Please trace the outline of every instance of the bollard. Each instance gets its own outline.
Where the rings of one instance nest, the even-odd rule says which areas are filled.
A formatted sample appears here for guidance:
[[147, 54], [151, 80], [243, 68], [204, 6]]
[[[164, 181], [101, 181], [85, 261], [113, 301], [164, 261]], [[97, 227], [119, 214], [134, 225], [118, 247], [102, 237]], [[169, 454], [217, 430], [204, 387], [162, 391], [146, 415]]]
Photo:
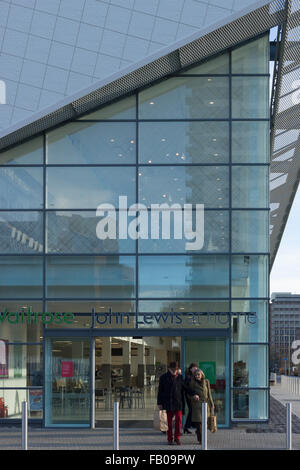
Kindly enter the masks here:
[[22, 403], [22, 450], [27, 450], [28, 448], [28, 410], [27, 403], [28, 402], [24, 401]]
[[114, 402], [114, 412], [113, 431], [113, 449], [115, 450], [119, 450], [119, 402]]
[[292, 405], [291, 403], [287, 403], [286, 406], [286, 449], [288, 450], [292, 450]]
[[202, 450], [207, 450], [207, 403], [202, 403]]

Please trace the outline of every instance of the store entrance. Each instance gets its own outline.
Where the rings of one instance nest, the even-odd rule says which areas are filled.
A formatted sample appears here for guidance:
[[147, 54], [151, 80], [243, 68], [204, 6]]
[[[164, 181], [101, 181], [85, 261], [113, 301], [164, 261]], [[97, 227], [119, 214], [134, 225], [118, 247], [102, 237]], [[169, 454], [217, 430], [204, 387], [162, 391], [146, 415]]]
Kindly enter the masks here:
[[154, 410], [156, 409], [158, 385], [160, 376], [167, 371], [168, 365], [171, 361], [177, 361], [180, 365], [181, 357], [181, 337], [162, 336], [142, 337], [96, 337], [95, 342], [95, 414], [96, 426], [110, 425], [113, 418], [113, 401], [119, 401], [120, 426], [132, 426], [136, 424], [148, 426], [152, 425]]

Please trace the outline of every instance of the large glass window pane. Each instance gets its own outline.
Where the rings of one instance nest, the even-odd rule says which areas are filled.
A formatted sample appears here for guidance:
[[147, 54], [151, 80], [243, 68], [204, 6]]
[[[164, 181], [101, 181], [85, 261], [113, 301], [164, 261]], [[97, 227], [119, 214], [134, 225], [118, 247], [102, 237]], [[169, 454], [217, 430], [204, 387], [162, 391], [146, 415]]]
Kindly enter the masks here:
[[[203, 219], [197, 219], [196, 211], [191, 212], [195, 232], [192, 238], [186, 225], [184, 211], [180, 209], [175, 211], [154, 211], [148, 212], [148, 239], [139, 239], [138, 247], [140, 253], [184, 253], [188, 251], [213, 253], [218, 252], [229, 252], [229, 215], [228, 211], [220, 211], [208, 210], [203, 212]], [[152, 219], [154, 225], [156, 220], [159, 222], [159, 235], [157, 232], [157, 239], [151, 238], [152, 228]]]
[[136, 124], [125, 122], [110, 122], [96, 123], [74, 122], [61, 127], [47, 134], [47, 164], [126, 164], [135, 163], [136, 157], [136, 151], [135, 147], [136, 137]]
[[10, 389], [0, 388], [0, 400], [2, 403], [3, 407], [1, 407], [0, 416], [1, 419], [5, 418], [10, 419], [22, 419], [22, 402], [27, 400], [28, 406], [28, 419], [42, 419], [43, 415], [43, 387], [38, 388], [36, 387], [28, 389], [17, 389], [19, 388]]
[[0, 164], [5, 165], [9, 164], [16, 165], [36, 164], [38, 165], [43, 163], [43, 137], [41, 136], [36, 138], [29, 141], [23, 143], [10, 149], [0, 153]]
[[250, 42], [243, 46], [237, 48], [232, 51], [232, 73], [237, 74], [260, 74], [269, 73], [269, 36], [265, 35], [264, 37]]
[[229, 74], [229, 54], [225, 53], [218, 56], [208, 60], [195, 67], [190, 67], [187, 71], [183, 72], [183, 75], [196, 74]]
[[43, 251], [43, 214], [40, 212], [0, 212], [0, 253], [37, 253]]
[[142, 301], [139, 302], [139, 308], [138, 327], [141, 328], [230, 328], [229, 306], [229, 301], [212, 300], [194, 301], [178, 300]]
[[136, 96], [134, 95], [121, 100], [120, 100], [108, 105], [92, 113], [87, 114], [80, 118], [82, 120], [125, 120], [136, 119]]
[[233, 163], [269, 163], [270, 156], [269, 153], [269, 121], [242, 121], [244, 122], [232, 121], [232, 159]]
[[18, 299], [23, 298], [23, 299], [30, 298], [38, 298], [42, 297], [42, 256], [26, 256], [22, 257], [18, 256], [0, 256], [0, 298], [14, 298]]
[[42, 331], [43, 327], [42, 316], [43, 307], [42, 302], [38, 302], [25, 300], [18, 300], [14, 301], [0, 301], [0, 329], [1, 333], [0, 335], [1, 339], [11, 342], [38, 342], [42, 341]]
[[14, 344], [10, 344], [2, 339], [0, 339], [0, 349], [7, 364], [1, 363], [0, 366], [0, 377], [1, 385], [7, 387], [15, 387], [42, 386], [43, 384], [42, 362], [42, 346], [38, 345]]
[[241, 298], [246, 297], [268, 297], [268, 256], [257, 256], [253, 255], [249, 256], [236, 256], [232, 256], [232, 296]]
[[246, 119], [251, 118], [255, 119], [262, 118], [269, 118], [269, 77], [232, 77], [232, 117], [237, 119], [242, 118]]
[[228, 167], [219, 166], [199, 167], [177, 167], [141, 167], [139, 173], [139, 202], [146, 205], [167, 203], [170, 205], [177, 203], [182, 205], [186, 203], [197, 204], [204, 204], [204, 208], [221, 208], [228, 207], [229, 203], [229, 176]]
[[263, 387], [268, 387], [268, 370], [267, 366], [268, 362], [268, 346], [264, 345], [233, 345], [233, 362], [232, 383], [233, 387], [248, 387], [252, 388]]
[[140, 163], [158, 163], [162, 164], [173, 163], [179, 164], [180, 163], [228, 163], [229, 157], [229, 124], [226, 122], [201, 122], [194, 121], [190, 122], [139, 122], [139, 159]]
[[57, 425], [89, 425], [90, 419], [90, 342], [85, 339], [64, 338], [62, 339], [48, 339], [47, 344], [46, 375], [45, 380], [46, 390], [46, 426]]
[[34, 167], [8, 167], [4, 168], [0, 168], [0, 209], [37, 209], [43, 207], [43, 169]]
[[216, 118], [220, 119], [229, 117], [229, 88], [228, 79], [223, 77], [187, 77], [171, 78], [149, 88], [139, 93], [139, 119], [189, 119], [193, 118], [212, 119]]
[[266, 253], [269, 251], [269, 211], [238, 211], [234, 210], [232, 213], [232, 252], [239, 252], [251, 253], [255, 252]]
[[268, 419], [268, 390], [233, 390], [232, 395], [233, 410], [232, 419], [247, 419], [251, 420]]
[[107, 238], [103, 240], [98, 238], [96, 230], [98, 224], [103, 218], [96, 216], [96, 212], [84, 211], [52, 211], [47, 213], [47, 252], [52, 253], [96, 253], [135, 253], [135, 246], [136, 242], [130, 238], [124, 239], [120, 239], [119, 234], [119, 212], [115, 211], [116, 234], [116, 238]]
[[127, 196], [128, 205], [135, 203], [135, 168], [99, 167], [71, 167], [67, 168], [59, 167], [51, 167], [47, 169], [47, 208], [69, 209], [96, 209], [100, 204], [105, 203], [113, 204], [115, 208], [119, 208], [119, 196], [123, 195]]
[[238, 300], [232, 301], [231, 310], [232, 308], [232, 342], [262, 342], [266, 343], [268, 340], [268, 301], [252, 299], [254, 300]]
[[132, 298], [135, 294], [135, 257], [123, 256], [82, 257], [69, 256], [65, 257], [61, 256], [57, 257], [47, 257], [47, 293], [48, 297], [68, 298]]
[[205, 297], [209, 298], [220, 297], [228, 297], [229, 292], [229, 260], [227, 256], [209, 256], [139, 256], [139, 280], [140, 296], [146, 298], [157, 297], [190, 298]]
[[232, 166], [232, 207], [239, 208], [269, 208], [269, 166]]

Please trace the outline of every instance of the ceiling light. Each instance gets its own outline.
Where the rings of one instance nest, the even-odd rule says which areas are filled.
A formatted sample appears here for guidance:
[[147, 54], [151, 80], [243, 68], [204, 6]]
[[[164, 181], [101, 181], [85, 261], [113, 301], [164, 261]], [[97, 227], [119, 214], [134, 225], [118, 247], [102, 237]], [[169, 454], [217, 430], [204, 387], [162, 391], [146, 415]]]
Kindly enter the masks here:
[[150, 105], [154, 105], [155, 104], [152, 100], [150, 103]]
[[210, 101], [209, 104], [212, 105], [214, 104], [214, 101]]
[[151, 164], [152, 162], [152, 160], [150, 160], [147, 162]]

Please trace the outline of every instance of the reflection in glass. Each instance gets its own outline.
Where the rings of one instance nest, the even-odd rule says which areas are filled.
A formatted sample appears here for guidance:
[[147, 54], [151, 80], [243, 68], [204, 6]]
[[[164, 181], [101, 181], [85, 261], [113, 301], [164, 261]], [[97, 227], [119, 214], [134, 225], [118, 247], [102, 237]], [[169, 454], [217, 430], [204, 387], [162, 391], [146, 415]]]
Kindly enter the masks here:
[[182, 205], [186, 203], [197, 204], [204, 204], [204, 208], [221, 208], [228, 207], [229, 203], [229, 174], [228, 167], [218, 167], [214, 166], [204, 167], [152, 167], [141, 167], [139, 173], [139, 202], [146, 205], [167, 203], [170, 204], [177, 203]]
[[268, 390], [245, 390], [233, 390], [232, 395], [233, 410], [232, 417], [234, 419], [248, 419], [252, 420], [267, 419], [268, 417]]
[[229, 157], [229, 124], [225, 122], [199, 122], [193, 121], [191, 122], [143, 122], [139, 123], [139, 159], [140, 163], [156, 163], [163, 164], [174, 163], [179, 164], [194, 163], [228, 163]]
[[32, 212], [28, 211], [24, 212], [0, 212], [0, 253], [38, 253], [43, 251], [43, 212]]
[[265, 35], [264, 37], [249, 42], [245, 45], [232, 50], [232, 74], [269, 74], [269, 59], [270, 55], [269, 50], [269, 35]]
[[41, 136], [28, 141], [23, 143], [10, 149], [0, 153], [0, 165], [8, 165], [36, 164], [38, 165], [43, 164], [43, 137]]
[[90, 417], [90, 345], [89, 340], [73, 339], [64, 338], [62, 339], [49, 339], [47, 342], [47, 360], [46, 375], [45, 379], [46, 383], [46, 426], [61, 424], [68, 425], [89, 425]]
[[[187, 238], [186, 235], [191, 236], [186, 232], [184, 220], [184, 213], [180, 209], [172, 212], [169, 219], [163, 211], [159, 211], [160, 234], [159, 239], [154, 239], [149, 236], [148, 239], [140, 239], [138, 245], [139, 253], [184, 253], [188, 251], [216, 253], [219, 252], [228, 252], [229, 248], [229, 215], [228, 211], [204, 211], [204, 218], [200, 220], [194, 230], [203, 231], [203, 239], [195, 235], [192, 240]], [[165, 223], [170, 229], [170, 238], [162, 239], [162, 231]], [[151, 215], [154, 211], [148, 214], [148, 221], [149, 235], [151, 228]], [[176, 239], [174, 235], [176, 231], [182, 235], [181, 239]], [[194, 224], [196, 225], [196, 213], [194, 210], [192, 214]], [[195, 249], [198, 243], [201, 248]], [[188, 242], [192, 246], [187, 245]]]
[[261, 118], [269, 119], [269, 77], [232, 77], [232, 118], [238, 119], [241, 118], [245, 119], [250, 118], [256, 119]]
[[97, 254], [102, 253], [135, 253], [135, 241], [130, 238], [124, 240], [119, 238], [119, 212], [115, 211], [116, 223], [116, 238], [107, 238], [103, 240], [98, 239], [96, 231], [97, 225], [102, 218], [96, 215], [94, 211], [52, 211], [47, 213], [47, 253], [93, 253]]
[[155, 297], [192, 298], [202, 297], [207, 298], [228, 297], [229, 291], [229, 260], [227, 256], [211, 256], [143, 256], [139, 257], [139, 279], [140, 297], [147, 298]]
[[128, 199], [128, 206], [135, 202], [135, 168], [99, 167], [71, 167], [67, 168], [53, 167], [47, 168], [47, 208], [69, 209], [87, 209], [92, 208], [96, 209], [101, 203], [108, 203], [112, 204], [117, 208], [119, 204], [119, 195], [126, 195]]
[[269, 163], [269, 121], [242, 121], [244, 122], [232, 121], [232, 159], [233, 163]]
[[78, 257], [72, 256], [54, 257], [47, 257], [47, 293], [48, 297], [68, 298], [130, 298], [134, 297], [135, 289], [135, 258], [127, 256], [98, 256], [84, 256]]
[[36, 167], [4, 167], [0, 169], [0, 205], [1, 209], [35, 209], [42, 208], [43, 204], [43, 169]]
[[[1, 316], [7, 316], [9, 312], [12, 322], [5, 320], [2, 324], [2, 328], [5, 322], [5, 338], [8, 338], [12, 342], [20, 342], [24, 343], [29, 342], [40, 342], [42, 339], [42, 334], [43, 326], [39, 315], [37, 322], [33, 321], [28, 322], [27, 312], [38, 313], [44, 312], [42, 302], [24, 300], [6, 301], [1, 300], [0, 303], [0, 312]], [[4, 331], [2, 330], [1, 338], [3, 338]], [[33, 319], [36, 317], [32, 316], [30, 317]]]
[[43, 290], [42, 285], [43, 280], [42, 275], [42, 256], [27, 256], [23, 257], [17, 256], [0, 256], [0, 298], [14, 298], [18, 299], [23, 298], [23, 299], [30, 298], [41, 298]]
[[80, 120], [107, 120], [114, 119], [119, 120], [136, 119], [136, 96], [134, 95], [115, 102], [103, 107], [95, 112], [87, 114], [80, 118]]
[[236, 252], [255, 253], [253, 252], [266, 253], [269, 251], [269, 211], [238, 211], [232, 211], [232, 251]]
[[232, 206], [238, 208], [269, 208], [269, 166], [232, 166]]
[[48, 133], [47, 136], [47, 164], [126, 164], [135, 163], [136, 155], [135, 143], [136, 141], [136, 123], [121, 122], [111, 123], [112, 122], [94, 123], [77, 122], [68, 124]]
[[[33, 420], [36, 419], [41, 420], [43, 417], [43, 390], [42, 386], [38, 388], [22, 389], [14, 388], [8, 389], [4, 388], [0, 389], [0, 395], [3, 406], [1, 410], [1, 419], [5, 419], [5, 418], [13, 420], [17, 419], [20, 420], [22, 419], [22, 402], [27, 400], [28, 406], [28, 418]], [[14, 384], [21, 381], [23, 379], [14, 379]], [[5, 387], [7, 381], [5, 379]], [[13, 387], [17, 385], [12, 385]]]
[[216, 118], [220, 119], [229, 117], [229, 85], [228, 78], [210, 77], [193, 77], [183, 76], [180, 78], [170, 78], [156, 85], [150, 87], [139, 93], [139, 119], [189, 119], [193, 118], [211, 119]]
[[[262, 342], [266, 343], [268, 340], [268, 301], [262, 300], [238, 300], [232, 301], [231, 310], [232, 308], [232, 341], [241, 343], [246, 342]], [[238, 314], [234, 315], [235, 311]]]
[[232, 256], [232, 296], [240, 298], [247, 297], [268, 297], [268, 256], [260, 256], [250, 255], [238, 256]]
[[233, 373], [232, 377], [233, 383], [232, 382], [233, 387], [251, 387], [255, 388], [260, 387], [268, 387], [267, 370], [267, 362], [268, 346], [264, 345], [233, 345]]

